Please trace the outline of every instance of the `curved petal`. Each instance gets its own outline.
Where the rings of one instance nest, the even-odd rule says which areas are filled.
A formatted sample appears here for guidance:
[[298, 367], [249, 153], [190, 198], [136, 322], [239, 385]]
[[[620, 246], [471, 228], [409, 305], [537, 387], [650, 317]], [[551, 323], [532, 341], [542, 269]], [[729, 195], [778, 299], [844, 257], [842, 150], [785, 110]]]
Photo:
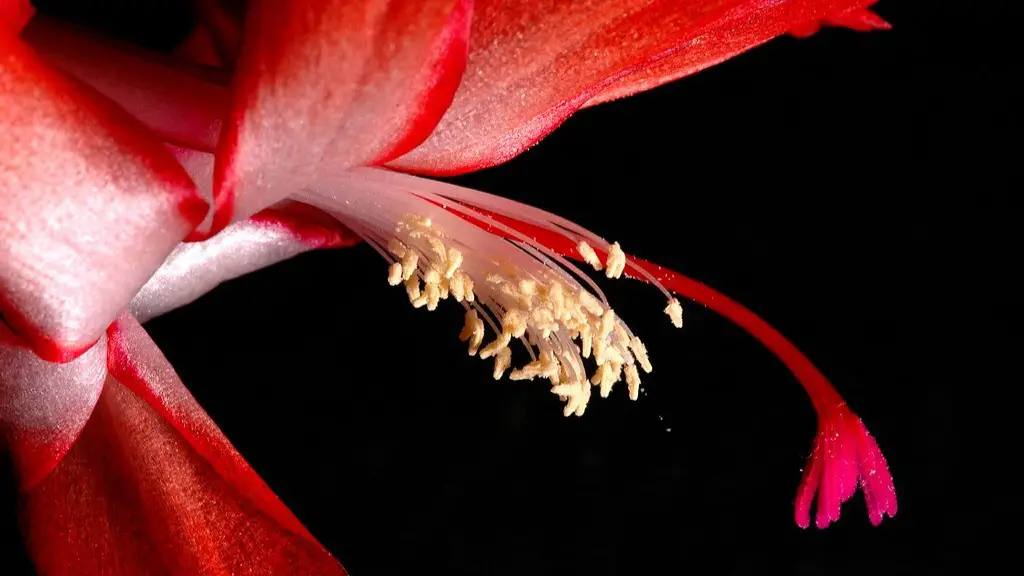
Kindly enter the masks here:
[[702, 69], [786, 32], [799, 23], [819, 19], [841, 7], [860, 7], [876, 0], [606, 0], [587, 2], [565, 2], [557, 0], [479, 0], [474, 18], [469, 59], [464, 79], [451, 106], [431, 136], [417, 148], [387, 165], [399, 170], [445, 176], [483, 168], [509, 160], [537, 142], [586, 103], [624, 96]]
[[141, 327], [129, 316], [121, 317], [109, 337], [110, 375], [94, 413], [75, 445], [54, 472], [25, 496], [23, 511], [27, 545], [41, 575], [93, 574], [134, 576], [140, 574], [193, 575], [197, 574], [310, 575], [345, 575], [345, 571], [302, 526], [243, 460], [194, 400]]
[[362, 240], [334, 219], [307, 205], [295, 202], [288, 202], [260, 212], [248, 220], [235, 223], [206, 241], [181, 244], [132, 300], [128, 310], [142, 323], [193, 301], [223, 282], [263, 268], [313, 249], [348, 246]]
[[67, 361], [88, 349], [183, 237], [206, 215], [207, 207], [184, 170], [155, 138], [119, 107], [83, 86], [73, 84], [49, 68], [19, 39], [0, 32], [0, 270], [0, 312], [16, 338], [47, 360]]
[[296, 191], [295, 183], [327, 161], [333, 170], [385, 161], [412, 148], [428, 135], [450, 102], [464, 70], [472, 0], [420, 0], [404, 2], [324, 0], [293, 2], [286, 0], [263, 0], [250, 7], [237, 73], [232, 114], [220, 141], [215, 181], [216, 214], [214, 230], [244, 218]]
[[106, 375], [107, 345], [104, 337], [87, 352], [73, 361], [61, 364], [46, 362], [27, 350], [0, 344], [0, 439], [10, 451], [23, 490], [30, 489], [52, 471], [68, 451], [86, 424], [100, 395]]
[[34, 14], [34, 9], [29, 0], [0, 0], [0, 27], [6, 27], [11, 31], [17, 33], [31, 19]]
[[[833, 25], [845, 25], [838, 22], [849, 22], [849, 27], [862, 31], [888, 29], [887, 23], [862, 7], [874, 4], [878, 0], [870, 0], [865, 2], [844, 2], [832, 3], [846, 6], [838, 11], [793, 10], [793, 2], [767, 3], [757, 12], [738, 10], [731, 11], [669, 54], [615, 81], [587, 101], [586, 107], [625, 97], [654, 88], [697, 72], [726, 60], [787, 32], [800, 35], [809, 26], [818, 27], [819, 18]], [[857, 24], [857, 18], [867, 19], [861, 24]], [[872, 26], [865, 24], [869, 20], [876, 25]]]

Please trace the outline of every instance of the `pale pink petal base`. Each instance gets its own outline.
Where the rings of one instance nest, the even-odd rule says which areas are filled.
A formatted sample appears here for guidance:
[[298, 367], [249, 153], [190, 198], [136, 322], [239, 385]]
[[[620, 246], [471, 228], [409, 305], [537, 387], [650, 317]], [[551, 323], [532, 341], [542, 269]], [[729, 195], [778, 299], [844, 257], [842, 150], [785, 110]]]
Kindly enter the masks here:
[[20, 342], [47, 360], [68, 361], [90, 348], [179, 241], [205, 216], [208, 207], [181, 166], [139, 123], [103, 96], [52, 71], [28, 46], [8, 34], [0, 33], [0, 168], [0, 311], [10, 330], [3, 339]]
[[349, 246], [361, 239], [334, 219], [308, 206], [294, 202], [286, 202], [261, 212], [249, 219], [232, 225], [205, 241], [181, 244], [132, 300], [129, 310], [141, 323], [192, 302], [224, 282], [272, 265], [313, 249]]
[[51, 472], [69, 450], [90, 417], [101, 392], [106, 376], [107, 345], [104, 337], [88, 351], [73, 361], [61, 364], [46, 362], [28, 350], [0, 344], [0, 441], [10, 452], [22, 490], [29, 490]]

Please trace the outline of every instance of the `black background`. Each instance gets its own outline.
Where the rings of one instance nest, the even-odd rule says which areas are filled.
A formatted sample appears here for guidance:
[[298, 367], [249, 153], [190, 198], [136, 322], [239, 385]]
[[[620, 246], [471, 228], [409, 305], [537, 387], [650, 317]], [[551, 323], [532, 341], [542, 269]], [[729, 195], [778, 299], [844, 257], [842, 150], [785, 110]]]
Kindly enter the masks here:
[[[623, 244], [627, 250], [697, 278], [742, 302], [782, 331], [824, 371], [877, 438], [895, 477], [901, 511], [878, 528], [870, 526], [860, 494], [844, 506], [841, 522], [824, 531], [798, 529], [792, 521], [792, 501], [815, 430], [815, 414], [797, 382], [769, 352], [731, 323], [695, 305], [686, 306], [685, 330], [669, 327], [659, 293], [635, 281], [602, 282], [618, 313], [645, 338], [655, 366], [640, 402], [628, 402], [623, 391], [592, 402], [583, 419], [561, 417], [559, 401], [540, 384], [491, 381], [489, 364], [468, 358], [457, 336], [463, 315], [451, 306], [434, 313], [411, 309], [403, 293], [386, 285], [384, 262], [365, 246], [303, 256], [221, 286], [199, 302], [149, 323], [148, 329], [198, 399], [255, 469], [354, 576], [430, 572], [475, 575], [754, 573], [818, 574], [957, 573], [967, 561], [964, 540], [975, 512], [964, 504], [963, 402], [1002, 378], [995, 361], [1008, 351], [1001, 310], [1010, 249], [1010, 167], [1018, 155], [1019, 107], [1012, 89], [1011, 37], [998, 31], [1008, 4], [881, 1], [875, 8], [895, 26], [892, 32], [864, 34], [830, 28], [807, 40], [781, 38], [707, 71], [648, 93], [580, 112], [535, 148], [503, 166], [452, 180], [552, 210]], [[99, 2], [77, 16], [154, 46], [171, 45], [188, 25], [188, 13], [158, 3]], [[2, 573], [31, 573], [18, 549]], [[13, 503], [0, 537], [18, 543]], [[68, 11], [68, 1], [38, 4]]]

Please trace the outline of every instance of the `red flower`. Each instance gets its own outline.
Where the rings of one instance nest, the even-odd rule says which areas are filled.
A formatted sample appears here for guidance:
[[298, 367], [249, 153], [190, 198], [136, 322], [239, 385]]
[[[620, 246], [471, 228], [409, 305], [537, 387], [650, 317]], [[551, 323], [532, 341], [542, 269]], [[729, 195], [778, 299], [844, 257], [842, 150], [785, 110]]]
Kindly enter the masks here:
[[[405, 290], [414, 306], [432, 310], [449, 298], [463, 304], [468, 353], [494, 359], [494, 378], [548, 379], [568, 414], [583, 415], [595, 388], [604, 397], [623, 379], [633, 400], [652, 365], [642, 342], [616, 314], [598, 286], [567, 259], [583, 261], [613, 279], [627, 274], [650, 282], [664, 294], [669, 321], [682, 327], [680, 295], [712, 308], [747, 329], [785, 362], [809, 392], [823, 423], [797, 500], [797, 523], [808, 525], [810, 502], [818, 491], [818, 526], [826, 526], [861, 481], [873, 523], [897, 510], [891, 479], [875, 443], [821, 374], [790, 342], [750, 311], [699, 283], [628, 255], [621, 247], [554, 215], [508, 200], [410, 175], [460, 173], [502, 163], [531, 146], [578, 109], [636, 93], [701, 70], [787, 32], [806, 34], [821, 22], [867, 29], [887, 26], [865, 9], [874, 0], [688, 0], [565, 2], [556, 0], [254, 1], [243, 24], [214, 3], [202, 3], [200, 26], [176, 54], [226, 68], [212, 70], [124, 49], [71, 27], [36, 17], [27, 2], [0, 2], [0, 390], [0, 432], [21, 477], [29, 549], [41, 574], [206, 573], [345, 573], [250, 469], [192, 398], [137, 322], [190, 302], [219, 283], [306, 250], [366, 241], [389, 262], [388, 282]], [[513, 339], [523, 344], [533, 360], [519, 368], [511, 365]]]

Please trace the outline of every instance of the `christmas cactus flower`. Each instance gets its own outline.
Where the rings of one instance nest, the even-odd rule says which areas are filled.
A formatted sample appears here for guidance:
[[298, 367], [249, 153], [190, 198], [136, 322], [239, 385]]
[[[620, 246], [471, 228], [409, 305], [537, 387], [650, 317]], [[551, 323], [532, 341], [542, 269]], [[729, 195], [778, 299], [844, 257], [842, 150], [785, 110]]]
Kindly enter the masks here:
[[[186, 304], [227, 280], [310, 250], [366, 243], [384, 258], [380, 278], [426, 310], [461, 307], [468, 354], [492, 362], [494, 379], [547, 380], [569, 416], [582, 416], [590, 402], [622, 389], [635, 400], [656, 360], [583, 268], [649, 282], [661, 295], [657, 306], [674, 326], [683, 327], [683, 299], [708, 307], [744, 328], [779, 357], [803, 385], [819, 415], [819, 431], [796, 498], [795, 522], [808, 527], [815, 500], [815, 525], [825, 528], [860, 486], [873, 524], [897, 511], [892, 478], [876, 442], [819, 370], [785, 337], [743, 306], [695, 280], [626, 253], [621, 246], [556, 215], [497, 196], [429, 179], [489, 167], [511, 159], [547, 135], [577, 110], [653, 88], [714, 65], [783, 34], [807, 35], [826, 24], [870, 31], [889, 26], [867, 9], [875, 0], [412, 0], [252, 0], [242, 16], [212, 1], [199, 3], [197, 28], [174, 54], [152, 54], [40, 16], [24, 0], [0, 0], [0, 438], [18, 473], [26, 544], [39, 574], [344, 574], [344, 570], [250, 468], [188, 391], [139, 323]], [[530, 361], [513, 366], [512, 348], [524, 349]]]

